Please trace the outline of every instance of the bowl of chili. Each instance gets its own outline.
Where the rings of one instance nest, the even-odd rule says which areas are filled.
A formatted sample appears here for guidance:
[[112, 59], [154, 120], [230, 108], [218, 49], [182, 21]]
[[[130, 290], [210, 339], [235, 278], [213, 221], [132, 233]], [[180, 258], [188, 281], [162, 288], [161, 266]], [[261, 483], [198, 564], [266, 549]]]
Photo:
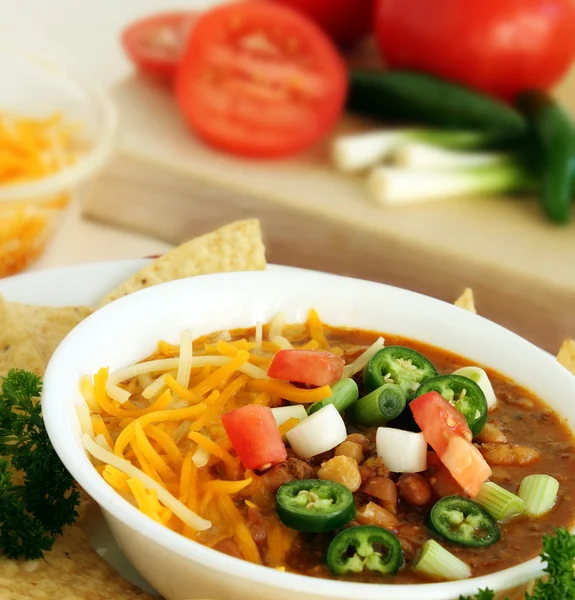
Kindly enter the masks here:
[[[575, 488], [568, 475], [574, 467], [575, 378], [543, 351], [494, 323], [441, 301], [381, 284], [313, 272], [284, 270], [204, 276], [156, 286], [111, 303], [85, 320], [61, 343], [46, 371], [42, 404], [47, 429], [58, 455], [83, 488], [98, 502], [122, 550], [147, 580], [169, 600], [197, 597], [225, 598], [394, 599], [449, 600], [488, 587], [503, 592], [520, 587], [541, 573], [540, 537], [556, 525], [573, 529], [575, 510], [569, 500]], [[151, 361], [164, 361], [165, 371], [149, 365]], [[141, 475], [149, 457], [154, 468]], [[185, 450], [178, 450], [177, 437], [185, 440]], [[188, 479], [195, 477], [193, 500]]]

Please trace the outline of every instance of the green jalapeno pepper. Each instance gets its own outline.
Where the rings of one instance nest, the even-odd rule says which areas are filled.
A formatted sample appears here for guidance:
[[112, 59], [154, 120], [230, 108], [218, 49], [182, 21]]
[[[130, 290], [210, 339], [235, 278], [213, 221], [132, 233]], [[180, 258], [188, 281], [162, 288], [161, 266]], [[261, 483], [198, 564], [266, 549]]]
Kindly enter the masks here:
[[356, 507], [352, 493], [348, 488], [341, 484], [327, 480], [312, 479], [289, 482], [279, 488], [276, 494], [276, 511], [281, 521], [289, 528], [308, 533], [320, 533], [333, 531], [348, 523], [355, 517]]
[[334, 537], [327, 551], [327, 565], [334, 575], [346, 575], [354, 573], [361, 573], [365, 569], [385, 575], [395, 575], [403, 563], [403, 555], [401, 545], [397, 537], [389, 531], [377, 526], [357, 526], [342, 531]]
[[460, 412], [464, 415], [474, 437], [480, 433], [486, 423], [488, 415], [488, 409], [486, 399], [484, 394], [480, 387], [472, 380], [466, 377], [451, 374], [439, 376], [426, 380], [418, 389], [416, 395], [418, 397], [431, 391], [435, 391], [451, 404]]
[[500, 538], [500, 530], [494, 519], [478, 504], [468, 499], [454, 495], [443, 498], [436, 503], [431, 510], [428, 521], [430, 528], [448, 540], [465, 546], [476, 547], [486, 547], [495, 544]]
[[385, 384], [396, 384], [402, 389], [406, 396], [408, 401], [412, 399], [420, 384], [429, 378], [437, 376], [437, 371], [431, 362], [425, 357], [412, 349], [400, 346], [389, 346], [377, 352], [370, 360], [364, 369], [362, 377], [363, 384], [367, 392], [371, 392]]
[[358, 387], [356, 382], [350, 378], [345, 378], [340, 380], [331, 386], [332, 393], [330, 397], [318, 402], [312, 404], [308, 410], [309, 415], [332, 403], [340, 413], [346, 410], [358, 400]]
[[383, 385], [360, 399], [351, 406], [350, 413], [350, 420], [354, 423], [369, 426], [381, 426], [398, 417], [404, 411], [406, 404], [406, 396], [402, 389], [396, 384], [389, 383]]

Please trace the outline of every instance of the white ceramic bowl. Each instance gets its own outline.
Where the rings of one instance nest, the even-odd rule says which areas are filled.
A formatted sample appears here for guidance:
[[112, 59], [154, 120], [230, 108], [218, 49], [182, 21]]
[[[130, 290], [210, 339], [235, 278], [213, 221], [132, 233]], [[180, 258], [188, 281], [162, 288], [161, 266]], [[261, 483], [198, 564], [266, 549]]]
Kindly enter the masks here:
[[239, 273], [205, 276], [161, 285], [130, 295], [99, 310], [73, 330], [57, 350], [45, 374], [42, 408], [50, 439], [63, 462], [82, 487], [98, 502], [121, 549], [142, 575], [169, 600], [208, 598], [219, 600], [357, 600], [447, 600], [487, 587], [500, 591], [518, 587], [542, 572], [538, 558], [498, 573], [467, 581], [405, 586], [350, 583], [306, 577], [257, 566], [204, 547], [155, 523], [114, 492], [96, 472], [82, 448], [75, 404], [82, 401], [79, 389], [80, 377], [107, 365], [114, 370], [151, 354], [160, 338], [177, 343], [182, 329], [191, 327], [196, 336], [224, 328], [253, 326], [258, 321], [268, 321], [280, 311], [285, 311], [289, 322], [303, 322], [310, 307], [316, 308], [325, 323], [399, 334], [451, 350], [481, 364], [491, 366], [536, 393], [567, 418], [571, 428], [575, 428], [575, 378], [543, 351], [494, 323], [441, 301], [381, 284], [313, 272], [298, 271]]

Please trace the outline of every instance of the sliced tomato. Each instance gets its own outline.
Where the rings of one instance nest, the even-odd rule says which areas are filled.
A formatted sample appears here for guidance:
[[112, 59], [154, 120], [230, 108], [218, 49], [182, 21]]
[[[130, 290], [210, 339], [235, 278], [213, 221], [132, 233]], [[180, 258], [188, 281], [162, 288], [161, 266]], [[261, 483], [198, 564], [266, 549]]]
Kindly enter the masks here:
[[222, 415], [222, 424], [235, 450], [246, 469], [258, 469], [282, 462], [287, 459], [287, 452], [271, 409], [266, 406], [251, 404]]
[[491, 469], [477, 448], [470, 442], [458, 436], [453, 436], [450, 441], [447, 448], [442, 457], [442, 462], [455, 480], [471, 498], [475, 497], [483, 483], [488, 480], [492, 473]]
[[472, 434], [464, 416], [437, 392], [433, 391], [414, 399], [409, 405], [415, 420], [422, 431], [427, 442], [443, 462], [443, 455], [453, 437], [459, 437], [468, 441], [472, 441]]
[[199, 13], [187, 11], [157, 14], [134, 22], [124, 29], [121, 36], [123, 47], [130, 58], [141, 71], [149, 75], [169, 81], [173, 80], [177, 69], [177, 65], [192, 27]]
[[341, 379], [345, 363], [344, 359], [329, 352], [324, 351], [292, 350], [281, 350], [276, 353], [268, 370], [268, 374], [271, 378], [317, 386], [331, 385]]
[[176, 98], [183, 116], [195, 132], [208, 143], [223, 150], [240, 155], [258, 157], [279, 157], [302, 151], [316, 142], [332, 127], [342, 112], [347, 90], [347, 73], [343, 62], [333, 44], [319, 28], [299, 13], [274, 3], [240, 2], [217, 7], [204, 13], [195, 24], [176, 76]]

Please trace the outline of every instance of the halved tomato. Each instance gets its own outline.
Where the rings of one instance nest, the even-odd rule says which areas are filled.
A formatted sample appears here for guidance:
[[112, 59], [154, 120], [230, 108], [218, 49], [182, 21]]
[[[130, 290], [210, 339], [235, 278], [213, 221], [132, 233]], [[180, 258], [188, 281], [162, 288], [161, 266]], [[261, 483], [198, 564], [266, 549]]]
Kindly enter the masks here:
[[134, 22], [124, 29], [121, 37], [123, 46], [127, 54], [140, 70], [149, 75], [169, 81], [172, 81], [175, 75], [178, 63], [193, 24], [197, 20], [198, 13], [188, 11], [157, 14]]
[[287, 451], [280, 434], [276, 421], [270, 408], [266, 406], [251, 404], [224, 414], [221, 418], [223, 426], [230, 441], [243, 464], [246, 469], [258, 469], [282, 462], [287, 459]]
[[324, 351], [292, 350], [281, 350], [276, 353], [268, 370], [268, 374], [271, 378], [317, 386], [332, 385], [341, 378], [345, 364], [344, 359], [329, 352]]
[[277, 157], [296, 153], [312, 145], [330, 129], [342, 112], [347, 90], [347, 76], [344, 64], [332, 43], [319, 28], [300, 14], [277, 4], [264, 2], [239, 2], [215, 8], [203, 14], [195, 24], [176, 76], [176, 98], [184, 118], [200, 137], [213, 146], [235, 154], [257, 157]]
[[416, 423], [420, 428], [427, 442], [442, 461], [452, 437], [459, 437], [470, 442], [472, 438], [472, 434], [464, 416], [437, 392], [432, 391], [413, 400], [409, 405]]
[[483, 483], [488, 480], [492, 473], [491, 469], [477, 448], [470, 442], [458, 436], [451, 437], [451, 439], [447, 448], [442, 457], [442, 462], [455, 480], [471, 498], [476, 496]]

